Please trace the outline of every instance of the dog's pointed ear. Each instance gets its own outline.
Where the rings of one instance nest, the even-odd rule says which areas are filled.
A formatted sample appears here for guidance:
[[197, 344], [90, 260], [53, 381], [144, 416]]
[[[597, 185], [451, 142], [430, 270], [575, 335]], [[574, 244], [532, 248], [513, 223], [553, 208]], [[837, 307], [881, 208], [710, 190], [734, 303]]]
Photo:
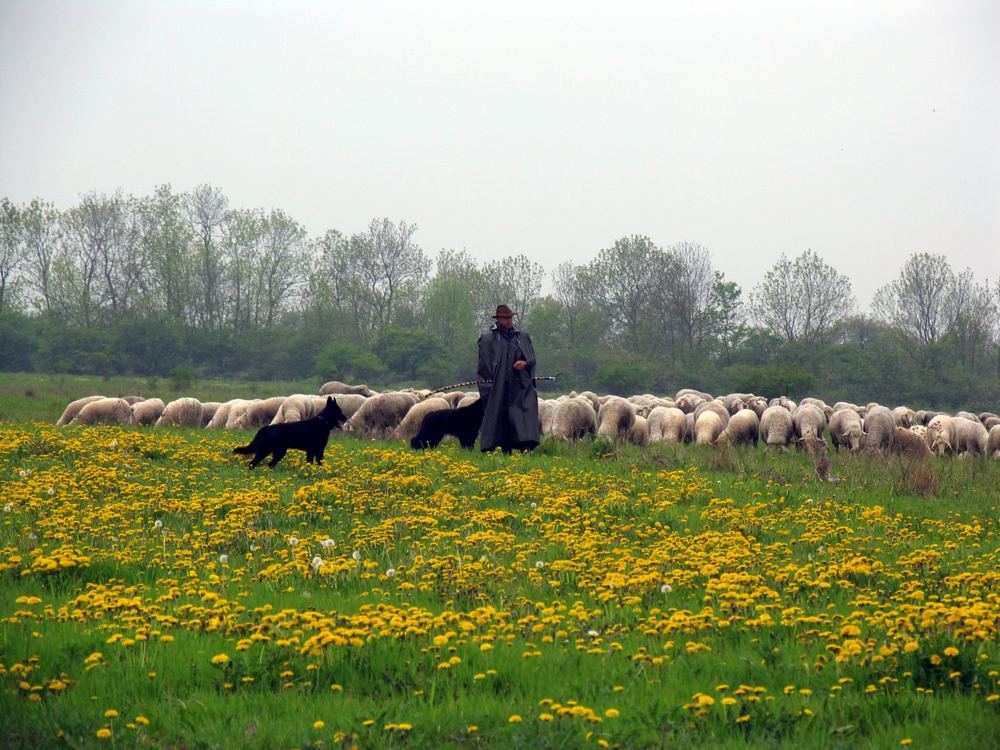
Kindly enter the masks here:
[[329, 406], [336, 403], [332, 396], [328, 396], [327, 403], [326, 405]]

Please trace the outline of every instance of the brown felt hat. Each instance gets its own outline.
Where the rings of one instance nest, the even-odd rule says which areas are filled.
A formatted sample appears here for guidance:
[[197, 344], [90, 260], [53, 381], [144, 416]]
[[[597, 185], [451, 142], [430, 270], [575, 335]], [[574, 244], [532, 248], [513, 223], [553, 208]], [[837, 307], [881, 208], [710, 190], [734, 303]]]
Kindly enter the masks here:
[[495, 318], [508, 317], [512, 317], [517, 314], [511, 308], [504, 304], [502, 304], [497, 306], [495, 314], [491, 317]]

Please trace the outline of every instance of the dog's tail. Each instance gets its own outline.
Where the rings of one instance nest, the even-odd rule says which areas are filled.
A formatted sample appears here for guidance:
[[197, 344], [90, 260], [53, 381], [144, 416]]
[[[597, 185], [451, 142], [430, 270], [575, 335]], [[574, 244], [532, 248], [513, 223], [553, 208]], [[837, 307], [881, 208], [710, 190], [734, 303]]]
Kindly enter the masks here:
[[252, 442], [247, 445], [234, 448], [232, 452], [234, 454], [249, 454], [255, 452]]

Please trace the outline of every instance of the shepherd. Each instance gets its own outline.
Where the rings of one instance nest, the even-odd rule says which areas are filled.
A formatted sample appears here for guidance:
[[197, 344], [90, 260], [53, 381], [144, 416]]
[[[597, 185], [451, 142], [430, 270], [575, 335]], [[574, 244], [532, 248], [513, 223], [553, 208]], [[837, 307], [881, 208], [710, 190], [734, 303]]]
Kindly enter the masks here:
[[490, 382], [479, 384], [480, 398], [484, 405], [483, 420], [480, 432], [480, 448], [484, 453], [499, 448], [507, 455], [514, 450], [530, 451], [539, 444], [538, 398], [534, 380], [536, 360], [530, 335], [514, 326], [513, 319], [516, 314], [508, 305], [499, 304], [494, 315], [495, 324], [480, 336], [478, 342], [478, 376]]

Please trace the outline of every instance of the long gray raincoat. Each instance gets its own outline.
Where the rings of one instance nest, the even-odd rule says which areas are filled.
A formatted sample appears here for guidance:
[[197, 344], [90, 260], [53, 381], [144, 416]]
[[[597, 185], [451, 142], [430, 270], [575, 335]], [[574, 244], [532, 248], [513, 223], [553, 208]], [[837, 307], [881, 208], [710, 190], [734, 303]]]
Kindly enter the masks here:
[[[492, 384], [479, 384], [480, 397], [484, 404], [484, 414], [480, 434], [480, 448], [485, 452], [499, 447], [506, 451], [515, 450], [529, 450], [537, 446], [539, 441], [539, 426], [537, 394], [533, 378], [536, 364], [535, 352], [529, 335], [513, 326], [506, 335], [495, 325], [481, 335], [478, 342], [479, 378], [492, 380]], [[513, 369], [514, 362], [522, 359], [528, 363], [521, 371]]]

